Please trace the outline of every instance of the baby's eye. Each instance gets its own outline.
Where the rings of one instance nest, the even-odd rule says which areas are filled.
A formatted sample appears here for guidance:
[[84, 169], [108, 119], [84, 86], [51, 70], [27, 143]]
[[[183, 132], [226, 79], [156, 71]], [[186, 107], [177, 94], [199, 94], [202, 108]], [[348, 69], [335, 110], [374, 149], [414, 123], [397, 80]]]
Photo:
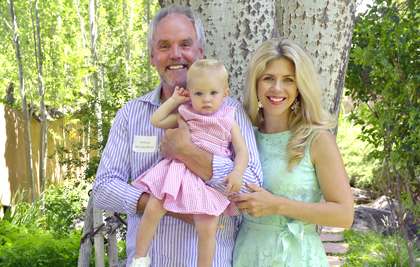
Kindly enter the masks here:
[[196, 92], [195, 95], [197, 96], [201, 96], [203, 94], [200, 92]]
[[217, 91], [213, 91], [212, 90], [211, 95], [216, 95], [217, 93]]

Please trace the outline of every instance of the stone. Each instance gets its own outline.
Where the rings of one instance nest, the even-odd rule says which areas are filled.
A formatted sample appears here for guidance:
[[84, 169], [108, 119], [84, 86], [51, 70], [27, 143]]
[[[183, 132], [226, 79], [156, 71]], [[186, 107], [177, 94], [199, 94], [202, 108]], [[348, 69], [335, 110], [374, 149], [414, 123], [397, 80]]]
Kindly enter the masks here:
[[374, 231], [380, 233], [392, 233], [392, 223], [391, 212], [386, 210], [378, 209], [370, 207], [363, 205], [359, 205], [354, 208], [354, 222], [350, 229], [352, 229], [364, 232], [369, 231]]
[[[385, 195], [382, 196], [374, 200], [372, 203], [366, 205], [373, 208], [386, 210], [390, 210], [390, 206]], [[392, 199], [392, 201], [397, 208], [399, 207], [398, 203], [396, 200]]]
[[321, 234], [320, 237], [322, 242], [339, 242], [343, 240], [344, 238], [343, 234]]
[[337, 243], [323, 243], [323, 245], [325, 252], [327, 255], [336, 254], [341, 254], [346, 253], [348, 249], [348, 245], [347, 244]]
[[362, 189], [360, 189], [352, 187], [351, 189], [353, 194], [354, 200], [357, 204], [362, 204], [371, 202], [372, 198], [372, 195], [370, 191]]

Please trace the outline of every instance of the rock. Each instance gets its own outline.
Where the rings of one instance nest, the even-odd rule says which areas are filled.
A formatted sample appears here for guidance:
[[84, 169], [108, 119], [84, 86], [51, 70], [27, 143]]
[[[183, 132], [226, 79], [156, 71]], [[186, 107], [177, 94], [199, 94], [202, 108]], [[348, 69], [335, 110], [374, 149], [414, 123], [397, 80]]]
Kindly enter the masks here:
[[353, 194], [354, 200], [357, 204], [361, 204], [368, 203], [372, 200], [372, 195], [370, 191], [362, 189], [354, 188], [352, 187], [351, 189]]
[[[384, 195], [371, 202], [373, 203], [367, 204], [367, 205], [373, 208], [381, 209], [390, 211], [390, 206], [385, 195]], [[393, 199], [394, 200], [392, 200], [395, 206], [396, 207], [398, 208], [399, 206], [397, 201]]]
[[350, 229], [352, 229], [365, 232], [369, 230], [374, 231], [380, 233], [392, 233], [392, 223], [391, 212], [386, 210], [379, 209], [373, 208], [363, 205], [359, 205], [354, 208], [354, 222]]

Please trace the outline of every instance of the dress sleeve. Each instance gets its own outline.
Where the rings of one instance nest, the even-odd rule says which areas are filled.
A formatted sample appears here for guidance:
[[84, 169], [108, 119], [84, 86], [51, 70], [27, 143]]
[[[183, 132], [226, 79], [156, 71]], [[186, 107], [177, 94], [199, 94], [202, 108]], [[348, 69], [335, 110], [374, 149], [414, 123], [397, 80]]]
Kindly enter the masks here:
[[[249, 153], [249, 162], [244, 174], [242, 187], [239, 193], [246, 193], [251, 191], [246, 186], [247, 181], [249, 183], [255, 184], [261, 187], [262, 185], [262, 173], [261, 166], [253, 129], [249, 118], [244, 107], [240, 105], [236, 108], [235, 119], [239, 125], [247, 146]], [[234, 165], [234, 161], [230, 159], [215, 155], [213, 157], [213, 176], [211, 180], [205, 183], [223, 193], [225, 192], [227, 184], [228, 183], [222, 184], [222, 179], [228, 175], [233, 169]]]
[[[103, 153], [93, 185], [93, 194], [94, 204], [99, 208], [123, 213], [135, 216], [137, 208], [137, 203], [142, 193], [142, 191], [128, 184], [130, 177], [131, 170], [130, 161], [130, 154], [131, 148], [127, 121], [124, 115], [123, 109], [118, 112], [110, 132], [106, 146]], [[131, 178], [135, 179], [136, 177]]]

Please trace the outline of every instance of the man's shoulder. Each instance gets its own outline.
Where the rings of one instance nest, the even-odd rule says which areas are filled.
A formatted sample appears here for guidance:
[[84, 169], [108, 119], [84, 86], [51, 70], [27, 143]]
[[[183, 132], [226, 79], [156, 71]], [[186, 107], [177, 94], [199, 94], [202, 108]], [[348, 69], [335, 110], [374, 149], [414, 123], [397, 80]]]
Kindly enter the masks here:
[[135, 109], [139, 107], [139, 106], [150, 105], [154, 105], [151, 103], [152, 97], [153, 99], [154, 91], [156, 90], [154, 90], [150, 92], [137, 98], [131, 100], [124, 104], [122, 108], [120, 109], [123, 111]]
[[227, 97], [226, 101], [225, 102], [226, 105], [229, 106], [236, 108], [243, 107], [242, 103], [235, 99], [230, 97]]

